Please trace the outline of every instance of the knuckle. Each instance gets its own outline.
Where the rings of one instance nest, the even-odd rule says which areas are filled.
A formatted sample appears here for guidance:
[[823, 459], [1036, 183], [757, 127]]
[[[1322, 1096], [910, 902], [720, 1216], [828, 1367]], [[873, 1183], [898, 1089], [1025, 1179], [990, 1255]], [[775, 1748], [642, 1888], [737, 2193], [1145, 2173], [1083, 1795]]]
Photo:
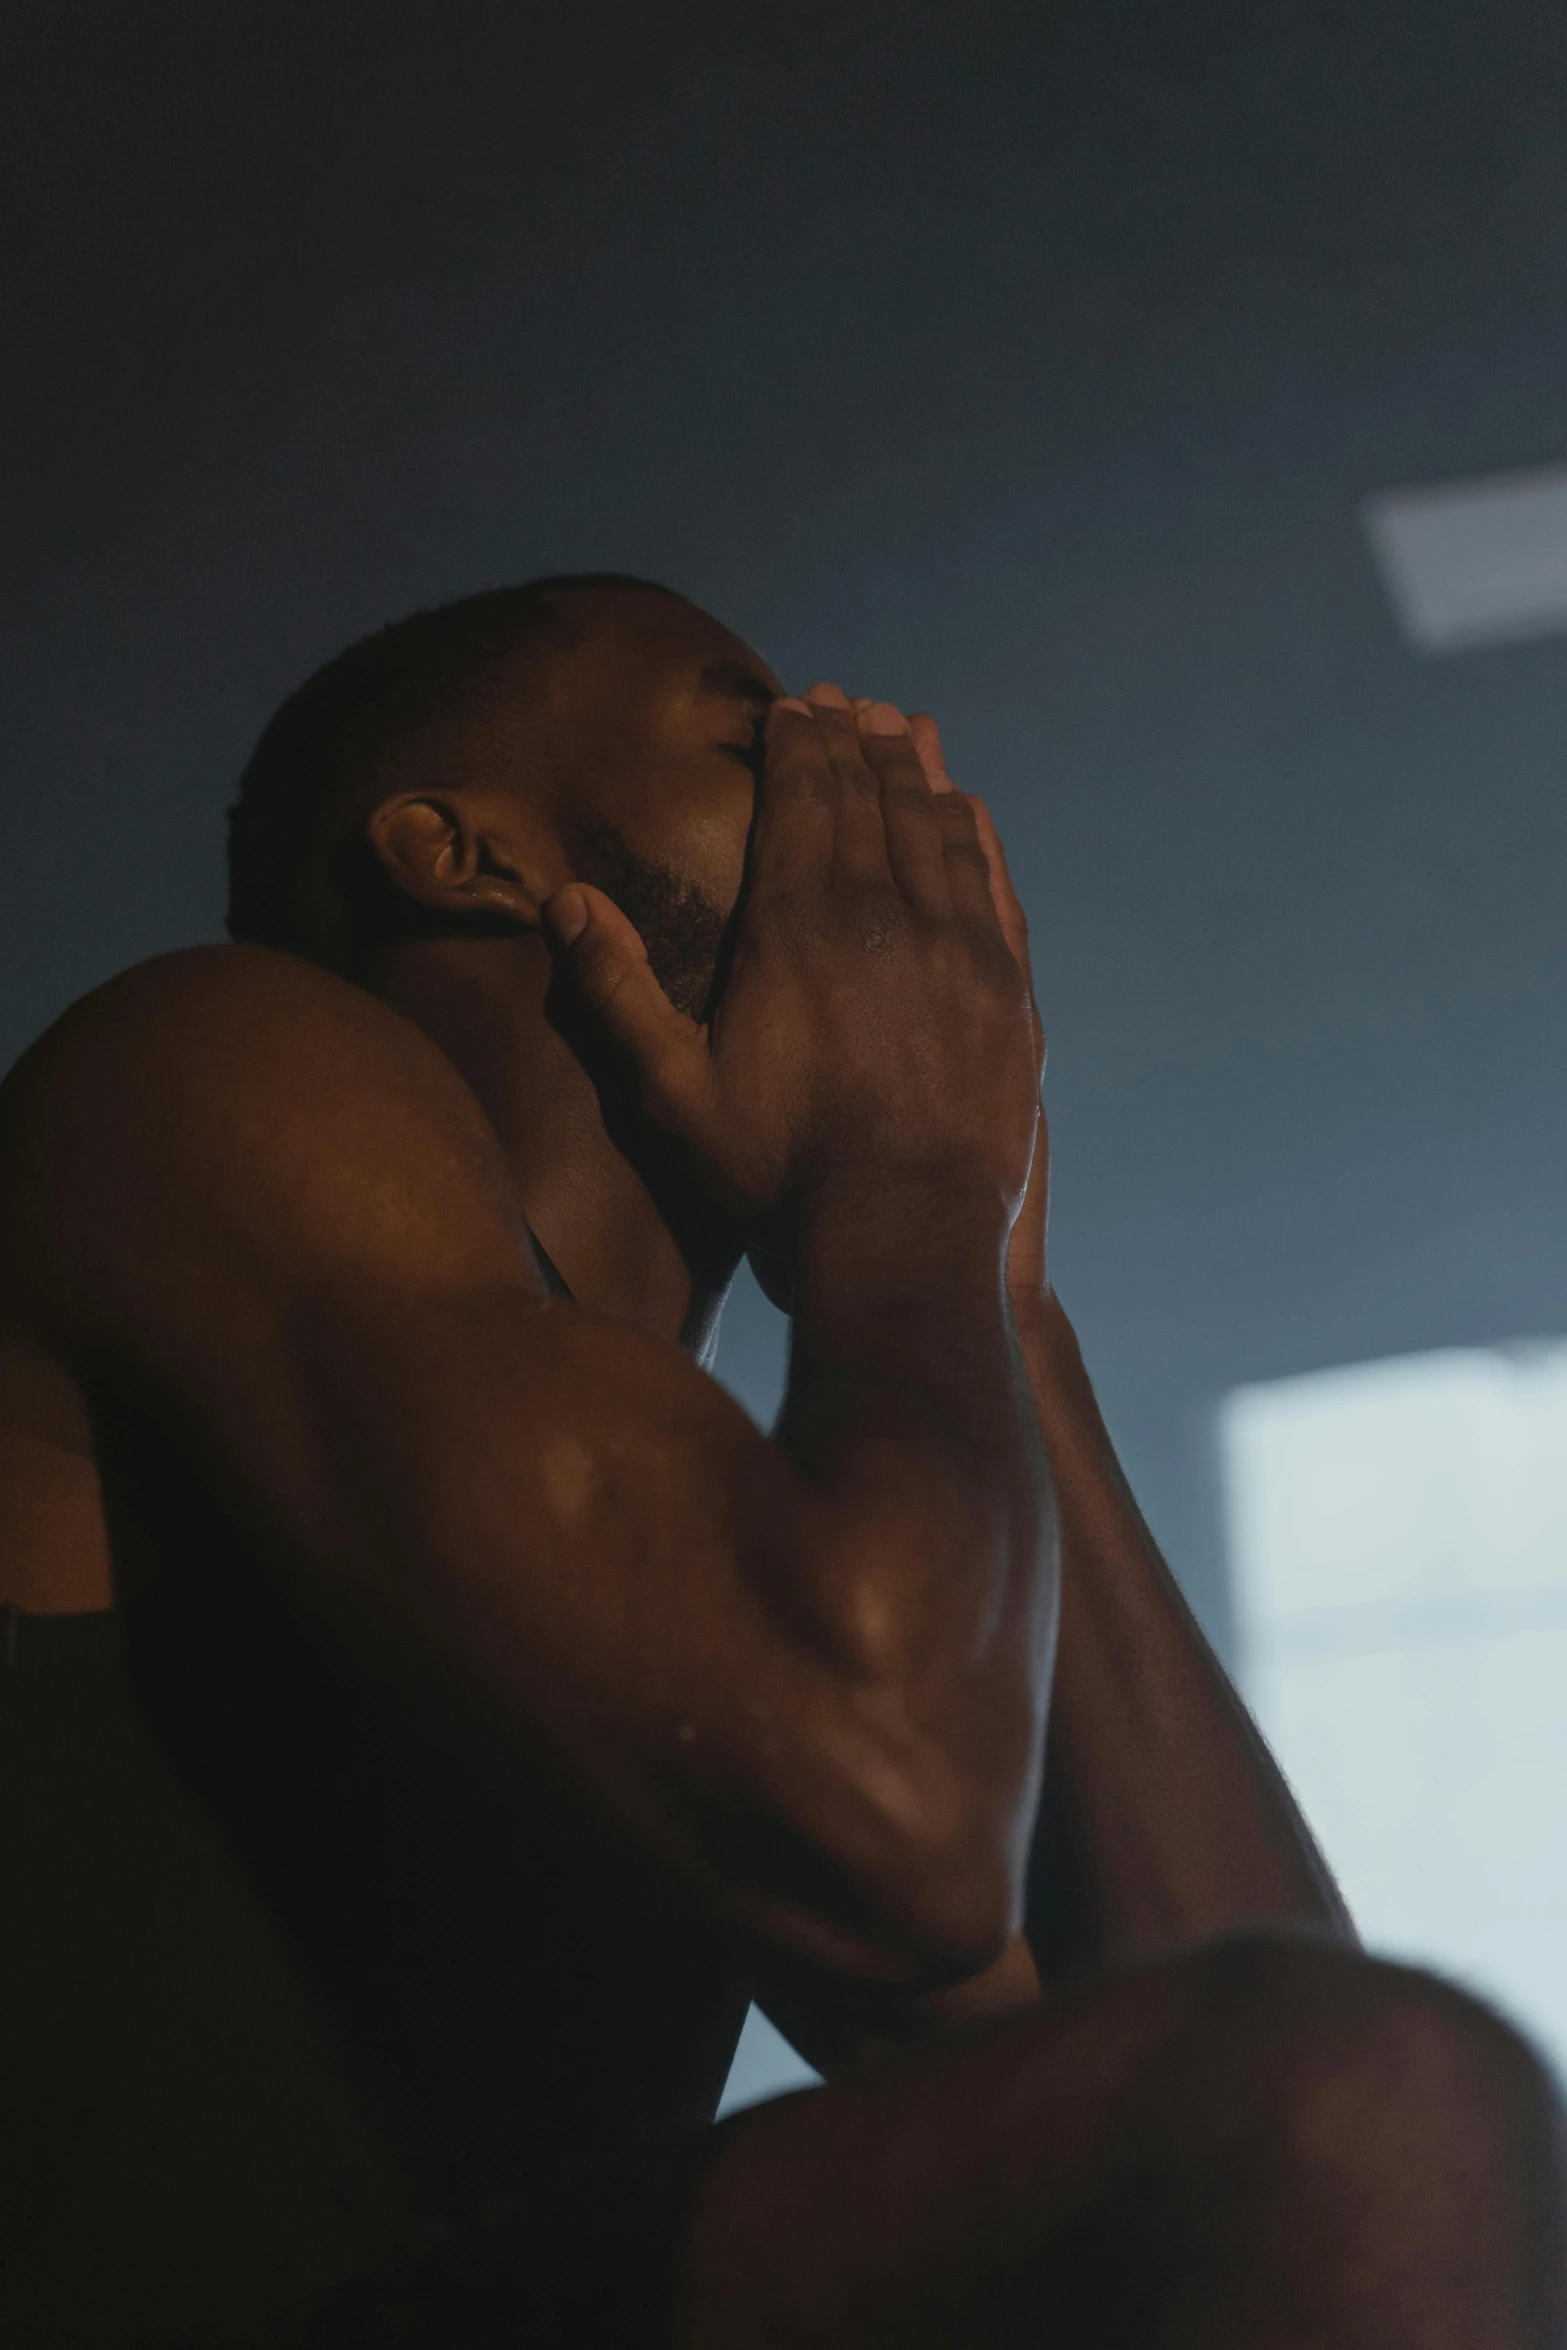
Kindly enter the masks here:
[[770, 756], [767, 773], [774, 785], [785, 787], [792, 795], [823, 796], [832, 787], [833, 773], [823, 745], [810, 741], [798, 742], [791, 740]]
[[815, 893], [793, 888], [784, 888], [769, 893], [755, 902], [751, 922], [752, 931], [758, 948], [764, 952], [773, 951], [791, 959], [814, 943], [822, 928], [821, 909]]
[[877, 880], [863, 880], [842, 894], [854, 944], [871, 953], [885, 953], [903, 942], [911, 934], [910, 909], [895, 887]]
[[582, 976], [587, 987], [607, 1008], [620, 996], [636, 967], [634, 960], [617, 945], [600, 943], [590, 954], [583, 965]]
[[577, 943], [571, 954], [571, 966], [578, 983], [588, 992], [597, 995], [603, 994], [608, 974], [614, 969], [615, 952], [601, 940], [590, 935], [587, 939]]
[[840, 788], [838, 777], [828, 764], [813, 764], [785, 777], [791, 798], [797, 806], [832, 811], [838, 804]]
[[868, 903], [854, 912], [848, 943], [856, 954], [881, 957], [894, 950], [900, 942], [900, 928], [892, 911]]
[[825, 735], [818, 723], [785, 713], [795, 721], [781, 729], [776, 725], [769, 726], [767, 737], [767, 760], [770, 767], [781, 768], [816, 765], [825, 761], [828, 755]]

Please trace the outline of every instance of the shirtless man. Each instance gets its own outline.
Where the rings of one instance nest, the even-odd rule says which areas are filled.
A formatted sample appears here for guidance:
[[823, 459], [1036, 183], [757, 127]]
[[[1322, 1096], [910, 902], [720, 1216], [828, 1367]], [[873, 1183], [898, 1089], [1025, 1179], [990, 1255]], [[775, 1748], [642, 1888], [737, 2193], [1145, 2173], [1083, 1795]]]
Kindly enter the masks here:
[[[1023, 925], [983, 810], [948, 784], [933, 727], [823, 687], [796, 701], [731, 633], [668, 592], [602, 579], [475, 598], [353, 648], [284, 706], [247, 773], [232, 838], [232, 945], [158, 959], [87, 997], [13, 1071], [0, 1102], [4, 1249], [0, 1421], [6, 2015], [0, 2333], [11, 2350], [241, 2350], [246, 2345], [682, 2344], [684, 2350], [956, 2349], [1539, 2350], [1564, 2341], [1555, 2109], [1545, 2077], [1510, 2031], [1450, 1988], [1362, 1958], [1291, 1800], [1158, 1561], [1118, 1473], [1044, 1264], [1045, 1156]], [[788, 1399], [769, 1441], [702, 1370], [727, 1281], [746, 1246], [794, 1314]], [[711, 2127], [741, 2017], [754, 1993], [830, 2083]]]

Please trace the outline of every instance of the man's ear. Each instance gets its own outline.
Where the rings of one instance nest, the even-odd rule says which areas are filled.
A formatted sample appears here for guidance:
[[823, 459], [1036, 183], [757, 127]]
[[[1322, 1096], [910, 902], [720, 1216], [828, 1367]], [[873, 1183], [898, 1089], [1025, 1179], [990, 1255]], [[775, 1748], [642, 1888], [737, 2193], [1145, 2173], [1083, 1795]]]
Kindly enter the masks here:
[[538, 928], [542, 901], [550, 892], [529, 878], [539, 865], [519, 827], [476, 795], [425, 790], [402, 793], [377, 806], [365, 827], [371, 851], [393, 884], [404, 895], [439, 912], [455, 916], [496, 915], [523, 927]]

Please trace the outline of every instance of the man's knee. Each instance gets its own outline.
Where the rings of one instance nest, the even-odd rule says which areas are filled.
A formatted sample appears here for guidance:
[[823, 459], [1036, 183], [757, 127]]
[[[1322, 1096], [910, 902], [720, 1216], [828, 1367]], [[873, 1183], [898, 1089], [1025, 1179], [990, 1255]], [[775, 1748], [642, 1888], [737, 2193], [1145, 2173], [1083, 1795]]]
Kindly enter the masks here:
[[[1156, 2094], [1161, 2125], [1180, 2134], [1187, 2193], [1207, 2200], [1207, 2228], [1298, 2275], [1301, 2292], [1363, 2304], [1368, 2328], [1423, 2305], [1440, 2341], [1556, 2346], [1567, 2332], [1563, 2265], [1567, 2215], [1561, 2112], [1550, 2076], [1519, 2034], [1478, 2000], [1429, 1975], [1309, 1939], [1257, 1934], [1220, 1943], [1184, 1961], [1178, 2025]], [[1347, 2340], [1355, 2325], [1340, 2307], [1332, 2321]]]
[[1258, 1933], [1081, 1986], [1065, 1998], [945, 2050], [888, 2061], [851, 2080], [734, 2123], [698, 2208], [688, 2258], [692, 2343], [1036, 2343], [1151, 2350], [1562, 2350], [1562, 2173], [1554, 2096], [1545, 2072], [1508, 2026], [1452, 1987], [1323, 1942]]
[[1314, 1936], [1260, 1933], [1230, 1937], [1184, 1959], [1177, 2034], [1189, 2049], [1205, 2048], [1218, 2065], [1276, 2111], [1284, 2137], [1316, 2143], [1373, 2111], [1392, 2127], [1440, 2135], [1453, 2126], [1469, 2137], [1477, 2127], [1531, 2139], [1544, 2161], [1557, 2158], [1561, 2110], [1550, 2074], [1522, 2036], [1494, 2010], [1451, 1983], [1416, 1968], [1374, 1958]]

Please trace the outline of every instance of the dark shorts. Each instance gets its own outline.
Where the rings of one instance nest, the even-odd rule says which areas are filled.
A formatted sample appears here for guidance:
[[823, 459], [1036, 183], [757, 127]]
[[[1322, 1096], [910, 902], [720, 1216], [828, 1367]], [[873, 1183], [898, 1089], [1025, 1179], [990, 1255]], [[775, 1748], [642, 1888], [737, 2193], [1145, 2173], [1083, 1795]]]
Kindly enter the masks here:
[[564, 2160], [519, 2194], [497, 2199], [448, 2235], [435, 2251], [396, 2277], [341, 2286], [325, 2302], [298, 2350], [675, 2350], [682, 2259], [698, 2191], [728, 2133], [712, 2127], [660, 2138], [608, 2159]]

